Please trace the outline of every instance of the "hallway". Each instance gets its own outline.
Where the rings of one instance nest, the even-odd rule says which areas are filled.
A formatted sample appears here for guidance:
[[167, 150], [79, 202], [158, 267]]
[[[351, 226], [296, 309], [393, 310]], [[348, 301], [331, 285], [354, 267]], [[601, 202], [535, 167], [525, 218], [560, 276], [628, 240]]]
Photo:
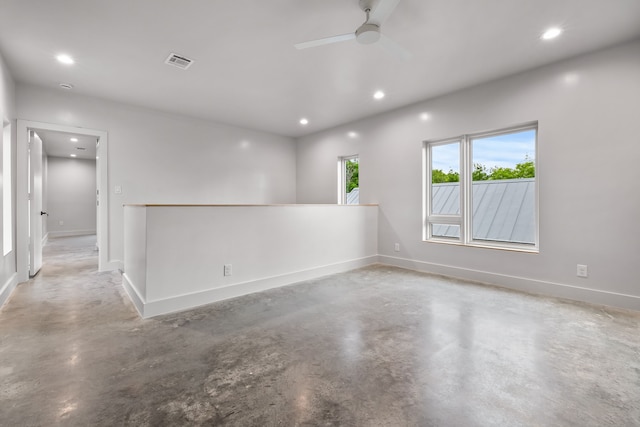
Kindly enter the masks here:
[[179, 425], [286, 426], [606, 426], [640, 425], [640, 314], [517, 293], [384, 266], [375, 266], [148, 320], [140, 319], [121, 288], [119, 273], [98, 273], [94, 236], [52, 239], [45, 248], [43, 269], [36, 278], [19, 286], [0, 312], [0, 424], [9, 426], [90, 425], [172, 426]]

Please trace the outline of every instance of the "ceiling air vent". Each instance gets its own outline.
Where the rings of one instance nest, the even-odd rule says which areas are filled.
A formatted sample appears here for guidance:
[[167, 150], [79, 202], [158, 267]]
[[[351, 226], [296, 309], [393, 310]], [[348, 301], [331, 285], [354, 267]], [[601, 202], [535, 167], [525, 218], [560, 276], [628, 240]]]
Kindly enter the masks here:
[[167, 58], [164, 63], [183, 69], [188, 69], [192, 64], [193, 62], [194, 61], [183, 56], [175, 54], [176, 53], [171, 53]]

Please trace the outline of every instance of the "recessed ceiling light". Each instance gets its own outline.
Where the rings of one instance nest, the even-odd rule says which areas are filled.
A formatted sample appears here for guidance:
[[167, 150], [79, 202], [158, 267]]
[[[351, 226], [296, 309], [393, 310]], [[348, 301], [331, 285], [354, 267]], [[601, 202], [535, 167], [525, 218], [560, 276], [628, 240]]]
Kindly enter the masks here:
[[580, 79], [580, 75], [574, 72], [571, 72], [564, 75], [564, 82], [569, 85], [573, 85], [578, 83]]
[[384, 92], [379, 90], [374, 93], [373, 97], [378, 100], [383, 99], [385, 97], [385, 93]]
[[71, 65], [75, 63], [74, 59], [70, 56], [66, 54], [61, 54], [56, 57], [56, 58], [59, 62], [67, 65]]
[[75, 154], [71, 154], [70, 157], [77, 157], [77, 155]]
[[545, 40], [549, 40], [553, 39], [557, 37], [562, 33], [562, 29], [558, 27], [553, 27], [548, 29], [542, 34], [541, 39]]
[[69, 139], [71, 140], [69, 141], [74, 142], [78, 142], [78, 138], [73, 137]]
[[72, 84], [68, 83], [60, 83], [59, 86], [64, 89], [69, 90], [74, 88], [74, 86]]
[[309, 122], [307, 118], [303, 118], [301, 119], [300, 119], [299, 123], [302, 125], [307, 125]]
[[349, 131], [351, 132], [348, 132], [348, 137], [353, 138], [351, 139], [356, 138], [358, 137], [358, 133], [353, 131]]
[[429, 120], [430, 117], [428, 113], [421, 113], [420, 116], [420, 120], [425, 121]]

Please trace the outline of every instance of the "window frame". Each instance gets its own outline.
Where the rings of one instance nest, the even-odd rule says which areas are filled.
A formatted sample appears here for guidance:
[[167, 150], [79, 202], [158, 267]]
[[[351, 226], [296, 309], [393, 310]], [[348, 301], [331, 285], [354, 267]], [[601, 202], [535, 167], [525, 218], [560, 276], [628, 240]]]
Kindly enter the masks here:
[[[423, 182], [426, 186], [423, 192], [424, 196], [423, 219], [423, 241], [438, 241], [450, 243], [461, 243], [462, 236], [464, 235], [464, 222], [462, 217], [462, 213], [465, 205], [462, 189], [462, 182], [465, 174], [463, 146], [464, 135], [461, 136], [431, 141], [424, 141], [423, 146], [424, 165], [423, 172]], [[432, 196], [431, 190], [432, 186], [432, 169], [431, 165], [432, 151], [432, 147], [452, 144], [459, 143], [459, 171], [460, 181], [459, 214], [431, 214]], [[460, 233], [460, 238], [432, 236], [432, 225], [459, 225]]]
[[354, 155], [342, 156], [338, 158], [338, 199], [337, 203], [341, 205], [347, 205], [346, 179], [346, 163], [351, 160], [357, 159], [359, 164], [359, 154], [352, 154]]
[[[441, 243], [466, 246], [538, 253], [539, 249], [539, 179], [538, 156], [538, 121], [488, 131], [465, 134], [450, 138], [423, 141], [423, 220], [422, 241], [429, 243]], [[521, 132], [529, 130], [535, 130], [534, 145], [534, 164], [535, 168], [534, 195], [534, 213], [535, 231], [533, 244], [493, 241], [473, 239], [473, 223], [472, 200], [473, 140], [495, 136]], [[460, 187], [459, 215], [451, 214], [432, 214], [432, 147], [459, 142], [460, 146], [460, 179], [459, 183]], [[432, 231], [432, 226], [441, 224], [459, 226], [460, 234], [458, 238], [453, 237], [433, 236]]]

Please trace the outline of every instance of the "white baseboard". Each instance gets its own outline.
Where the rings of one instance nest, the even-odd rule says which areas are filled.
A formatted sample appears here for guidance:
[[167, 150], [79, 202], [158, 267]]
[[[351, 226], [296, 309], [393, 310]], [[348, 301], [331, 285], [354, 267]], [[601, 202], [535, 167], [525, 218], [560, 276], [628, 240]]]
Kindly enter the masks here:
[[0, 306], [1, 308], [9, 298], [16, 287], [18, 283], [18, 276], [15, 272], [4, 284], [0, 290]]
[[144, 318], [144, 310], [145, 306], [144, 299], [138, 292], [136, 288], [129, 278], [126, 274], [122, 274], [123, 282], [122, 280], [123, 286], [130, 299], [134, 305], [140, 316]]
[[57, 231], [49, 231], [47, 234], [49, 238], [66, 237], [79, 236], [96, 234], [96, 229], [90, 229], [88, 230], [79, 230]]
[[506, 275], [433, 263], [383, 255], [379, 255], [379, 263], [422, 272], [442, 275], [506, 288], [534, 294], [561, 298], [571, 300], [632, 310], [640, 311], [640, 297], [593, 289], [515, 276]]
[[300, 271], [283, 274], [278, 276], [259, 279], [194, 293], [182, 295], [160, 300], [146, 301], [138, 295], [134, 284], [130, 282], [125, 272], [123, 283], [134, 304], [143, 318], [148, 318], [164, 314], [190, 309], [215, 302], [300, 282], [347, 271], [378, 263], [378, 255], [322, 266]]
[[379, 263], [422, 272], [441, 275], [497, 286], [529, 293], [626, 309], [640, 311], [640, 297], [527, 278], [494, 273], [383, 255], [376, 255], [363, 258], [286, 274], [226, 286], [189, 294], [180, 295], [160, 300], [147, 301], [139, 294], [135, 285], [124, 272], [123, 277], [123, 286], [142, 318], [147, 318], [190, 309], [215, 302], [317, 278]]

